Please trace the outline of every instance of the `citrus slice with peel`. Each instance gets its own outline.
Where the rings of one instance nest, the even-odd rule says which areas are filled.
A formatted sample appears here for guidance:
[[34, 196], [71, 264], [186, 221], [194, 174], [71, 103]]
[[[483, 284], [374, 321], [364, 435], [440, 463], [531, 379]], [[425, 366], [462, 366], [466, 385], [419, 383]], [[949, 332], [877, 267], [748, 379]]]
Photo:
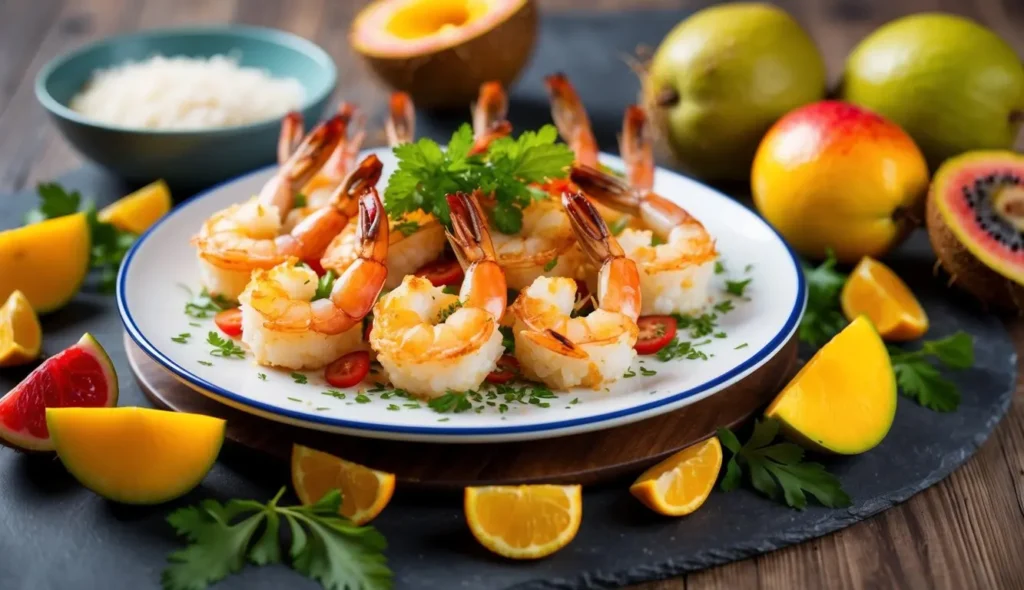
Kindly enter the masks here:
[[139, 234], [144, 232], [171, 209], [172, 203], [171, 195], [168, 187], [163, 180], [158, 180], [122, 198], [102, 209], [97, 216], [99, 220], [113, 225], [123, 231]]
[[0, 232], [0, 300], [5, 300], [14, 290], [21, 290], [38, 314], [45, 313], [62, 307], [77, 293], [88, 272], [90, 259], [90, 228], [85, 213], [77, 213], [40, 222], [15, 229]]
[[721, 445], [715, 436], [690, 446], [674, 454], [645, 471], [630, 487], [630, 492], [646, 506], [657, 513], [669, 516], [682, 516], [692, 513], [702, 505], [710, 494], [717, 479], [723, 460]]
[[133, 504], [157, 504], [180, 497], [197, 486], [214, 464], [224, 440], [225, 421], [211, 416], [134, 407], [108, 408], [65, 408], [46, 408], [46, 422], [58, 456], [69, 472], [83, 485], [103, 497], [117, 502]]
[[330, 490], [339, 489], [342, 496], [341, 514], [356, 524], [365, 524], [380, 514], [392, 498], [395, 486], [395, 475], [375, 470], [296, 443], [292, 449], [291, 470], [292, 482], [297, 495], [302, 503], [308, 505], [316, 503]]
[[39, 356], [42, 339], [42, 333], [38, 318], [29, 301], [21, 292], [16, 290], [11, 294], [0, 308], [0, 367], [16, 366], [30, 362]]
[[850, 275], [842, 290], [841, 297], [841, 306], [846, 317], [851, 321], [860, 315], [865, 315], [870, 319], [883, 339], [894, 341], [904, 341], [918, 339], [927, 332], [929, 324], [924, 310], [906, 284], [886, 265], [870, 257], [863, 257]]
[[581, 485], [521, 485], [506, 486], [466, 487], [464, 503], [465, 514], [472, 534], [483, 546], [499, 555], [515, 559], [533, 559], [545, 557], [566, 546], [577, 534], [582, 518], [582, 506]]
[[74, 345], [48, 358], [13, 389], [0, 399], [0, 442], [25, 450], [36, 451], [53, 451], [54, 447], [47, 427], [45, 410], [52, 407], [107, 407], [116, 405], [118, 398], [118, 383], [113, 364], [100, 344], [88, 332]]

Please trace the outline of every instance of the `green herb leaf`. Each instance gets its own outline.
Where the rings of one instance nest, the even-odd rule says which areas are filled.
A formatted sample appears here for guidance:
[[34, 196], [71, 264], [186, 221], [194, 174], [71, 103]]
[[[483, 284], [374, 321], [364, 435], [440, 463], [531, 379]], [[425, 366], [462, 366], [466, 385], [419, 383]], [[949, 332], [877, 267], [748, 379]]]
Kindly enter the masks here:
[[226, 358], [232, 358], [243, 359], [245, 356], [245, 351], [232, 340], [221, 337], [217, 332], [209, 331], [208, 334], [207, 343], [215, 348], [209, 352], [212, 356]]
[[[337, 513], [341, 502], [340, 492], [333, 490], [312, 506], [281, 507], [277, 504], [284, 488], [268, 504], [245, 500], [232, 500], [223, 505], [213, 500], [205, 500], [197, 506], [182, 508], [169, 515], [167, 520], [179, 535], [188, 538], [189, 546], [168, 556], [169, 564], [161, 576], [164, 590], [202, 590], [242, 568], [246, 561], [259, 565], [281, 562], [282, 558], [280, 531], [282, 520], [288, 524], [292, 539], [289, 555], [293, 569], [319, 582], [326, 588], [373, 590], [391, 588], [392, 576], [383, 553], [387, 542], [373, 527], [358, 527]], [[254, 540], [259, 529], [261, 534]]]
[[297, 372], [292, 372], [290, 375], [295, 383], [300, 384], [308, 384], [308, 378], [305, 374]]
[[417, 232], [420, 227], [418, 222], [406, 220], [395, 224], [392, 229], [400, 232], [403, 236], [408, 237]]
[[83, 200], [79, 191], [68, 191], [57, 183], [39, 183], [36, 188], [40, 198], [39, 206], [29, 211], [25, 216], [24, 221], [26, 225], [77, 213]]
[[729, 294], [740, 297], [744, 296], [745, 291], [748, 285], [752, 282], [752, 278], [749, 278], [737, 281], [729, 280], [725, 281], [726, 290]]
[[839, 309], [839, 296], [847, 276], [834, 269], [837, 262], [833, 252], [829, 249], [826, 259], [817, 267], [810, 267], [804, 263], [803, 268], [807, 282], [808, 294], [806, 309], [798, 330], [798, 338], [814, 347], [826, 342], [841, 331], [848, 322]]
[[966, 369], [974, 366], [974, 357], [973, 338], [968, 334], [962, 331], [942, 339], [923, 342], [922, 352], [933, 356], [943, 364], [952, 369]]
[[545, 272], [549, 272], [554, 269], [558, 262], [558, 258], [557, 256], [544, 265], [543, 269]]
[[501, 326], [499, 329], [502, 335], [502, 344], [507, 354], [515, 354], [515, 342], [513, 330], [510, 326]]
[[293, 208], [302, 208], [307, 206], [308, 200], [305, 194], [301, 193], [296, 193], [294, 197], [294, 201]]
[[614, 236], [618, 236], [627, 228], [631, 218], [627, 215], [622, 215], [617, 218], [608, 225], [610, 233]]
[[752, 487], [766, 496], [798, 509], [804, 509], [807, 504], [806, 494], [810, 494], [821, 504], [828, 507], [850, 506], [851, 501], [836, 478], [827, 472], [821, 464], [803, 461], [804, 451], [797, 445], [787, 442], [774, 442], [779, 433], [779, 423], [772, 418], [761, 421], [756, 421], [749, 440], [741, 446], [737, 437], [728, 429], [719, 429], [717, 433], [720, 442], [731, 455], [726, 466], [726, 472], [720, 484], [722, 491], [729, 491], [741, 485], [744, 467]]
[[431, 399], [428, 403], [429, 407], [436, 412], [441, 413], [460, 413], [471, 409], [472, 405], [464, 393], [457, 392], [449, 390], [443, 395], [439, 397]]
[[323, 276], [319, 277], [316, 290], [312, 300], [314, 301], [322, 299], [326, 299], [330, 297], [337, 276], [333, 270], [327, 270]]
[[262, 373], [258, 373], [258, 379], [262, 381], [266, 381], [267, 380], [267, 376], [266, 374], [261, 372]]
[[724, 263], [720, 260], [716, 260], [714, 267], [714, 274], [721, 274], [725, 272], [725, 270]]
[[946, 338], [924, 342], [921, 349], [916, 351], [907, 351], [894, 347], [889, 348], [890, 357], [899, 390], [905, 395], [913, 399], [923, 406], [936, 411], [949, 412], [957, 409], [961, 400], [961, 395], [956, 385], [941, 375], [937, 368], [927, 361], [931, 357], [948, 368], [960, 370], [973, 366], [974, 361], [973, 338], [964, 332], [958, 332]]
[[456, 301], [441, 310], [438, 314], [437, 323], [442, 323], [446, 321], [455, 311], [462, 307], [462, 301]]
[[190, 298], [185, 305], [184, 312], [187, 316], [199, 319], [204, 319], [210, 317], [223, 310], [237, 307], [237, 304], [230, 301], [220, 295], [211, 296], [205, 288], [198, 295], [192, 296], [191, 292], [185, 285], [180, 286], [189, 293]]
[[191, 337], [191, 333], [181, 333], [177, 336], [171, 338], [172, 341], [183, 344], [187, 344], [190, 337]]

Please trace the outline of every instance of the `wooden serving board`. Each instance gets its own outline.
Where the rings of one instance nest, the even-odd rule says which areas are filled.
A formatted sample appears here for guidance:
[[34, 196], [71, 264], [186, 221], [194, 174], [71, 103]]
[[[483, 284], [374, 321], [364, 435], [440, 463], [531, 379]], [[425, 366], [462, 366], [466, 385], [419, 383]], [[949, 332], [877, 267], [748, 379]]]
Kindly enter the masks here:
[[394, 473], [402, 484], [443, 489], [459, 488], [469, 485], [492, 485], [530, 483], [597, 483], [625, 475], [634, 475], [661, 458], [712, 435], [718, 427], [738, 425], [765, 405], [794, 371], [797, 355], [797, 341], [793, 337], [767, 363], [742, 380], [720, 392], [684, 408], [649, 419], [609, 429], [550, 439], [500, 443], [466, 444], [403, 442], [355, 437], [302, 428], [258, 417], [219, 403], [186, 386], [147, 355], [125, 334], [125, 352], [142, 391], [157, 407], [183, 412], [206, 414], [227, 420], [227, 439], [283, 461], [289, 459], [292, 443], [300, 443], [376, 469]]

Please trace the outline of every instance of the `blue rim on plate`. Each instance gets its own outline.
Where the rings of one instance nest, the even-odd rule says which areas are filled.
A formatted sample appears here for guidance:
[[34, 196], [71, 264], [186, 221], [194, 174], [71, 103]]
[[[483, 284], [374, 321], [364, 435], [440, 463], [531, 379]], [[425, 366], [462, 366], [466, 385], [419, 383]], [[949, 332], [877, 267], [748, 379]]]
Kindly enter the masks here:
[[[794, 267], [797, 279], [797, 297], [787, 319], [777, 334], [750, 358], [718, 376], [695, 387], [672, 394], [658, 400], [592, 416], [533, 425], [477, 427], [442, 427], [400, 426], [317, 416], [263, 403], [222, 388], [196, 376], [160, 352], [139, 330], [125, 302], [125, 280], [134, 255], [154, 230], [185, 207], [179, 207], [163, 217], [138, 238], [126, 255], [119, 271], [116, 288], [116, 295], [118, 310], [126, 330], [131, 338], [148, 356], [187, 384], [224, 398], [236, 404], [301, 422], [357, 431], [401, 434], [462, 436], [513, 434], [552, 431], [598, 423], [646, 412], [659, 407], [672, 404], [722, 386], [763, 364], [792, 336], [804, 311], [807, 297], [806, 283], [799, 259], [790, 246], [770, 224], [757, 217], [780, 241], [788, 254]], [[226, 185], [277, 167], [270, 165], [218, 184], [194, 196], [188, 203], [194, 203]], [[715, 189], [701, 185], [726, 199], [733, 200]], [[671, 171], [666, 171], [692, 182], [697, 182]]]

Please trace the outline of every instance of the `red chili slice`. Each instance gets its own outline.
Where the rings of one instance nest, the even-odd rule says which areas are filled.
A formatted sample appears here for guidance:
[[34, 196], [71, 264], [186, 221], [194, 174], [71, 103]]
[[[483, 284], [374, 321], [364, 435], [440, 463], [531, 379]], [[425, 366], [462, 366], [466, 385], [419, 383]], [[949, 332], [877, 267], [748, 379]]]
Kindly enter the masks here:
[[639, 332], [638, 339], [634, 347], [638, 354], [645, 355], [654, 354], [672, 341], [677, 331], [677, 321], [671, 316], [657, 315], [659, 316], [642, 316], [637, 321]]
[[218, 328], [225, 334], [232, 337], [238, 336], [242, 334], [242, 316], [239, 308], [232, 308], [220, 312], [215, 316], [214, 321]]
[[436, 287], [460, 284], [464, 276], [463, 270], [458, 262], [454, 260], [434, 260], [419, 269], [413, 274], [426, 278]]
[[370, 368], [369, 352], [365, 351], [355, 351], [347, 354], [329, 364], [325, 370], [325, 379], [332, 387], [351, 387], [361, 382], [368, 375]]
[[498, 384], [505, 383], [520, 375], [520, 364], [514, 356], [507, 354], [503, 354], [499, 359], [495, 370], [490, 373], [486, 378], [487, 382]]

